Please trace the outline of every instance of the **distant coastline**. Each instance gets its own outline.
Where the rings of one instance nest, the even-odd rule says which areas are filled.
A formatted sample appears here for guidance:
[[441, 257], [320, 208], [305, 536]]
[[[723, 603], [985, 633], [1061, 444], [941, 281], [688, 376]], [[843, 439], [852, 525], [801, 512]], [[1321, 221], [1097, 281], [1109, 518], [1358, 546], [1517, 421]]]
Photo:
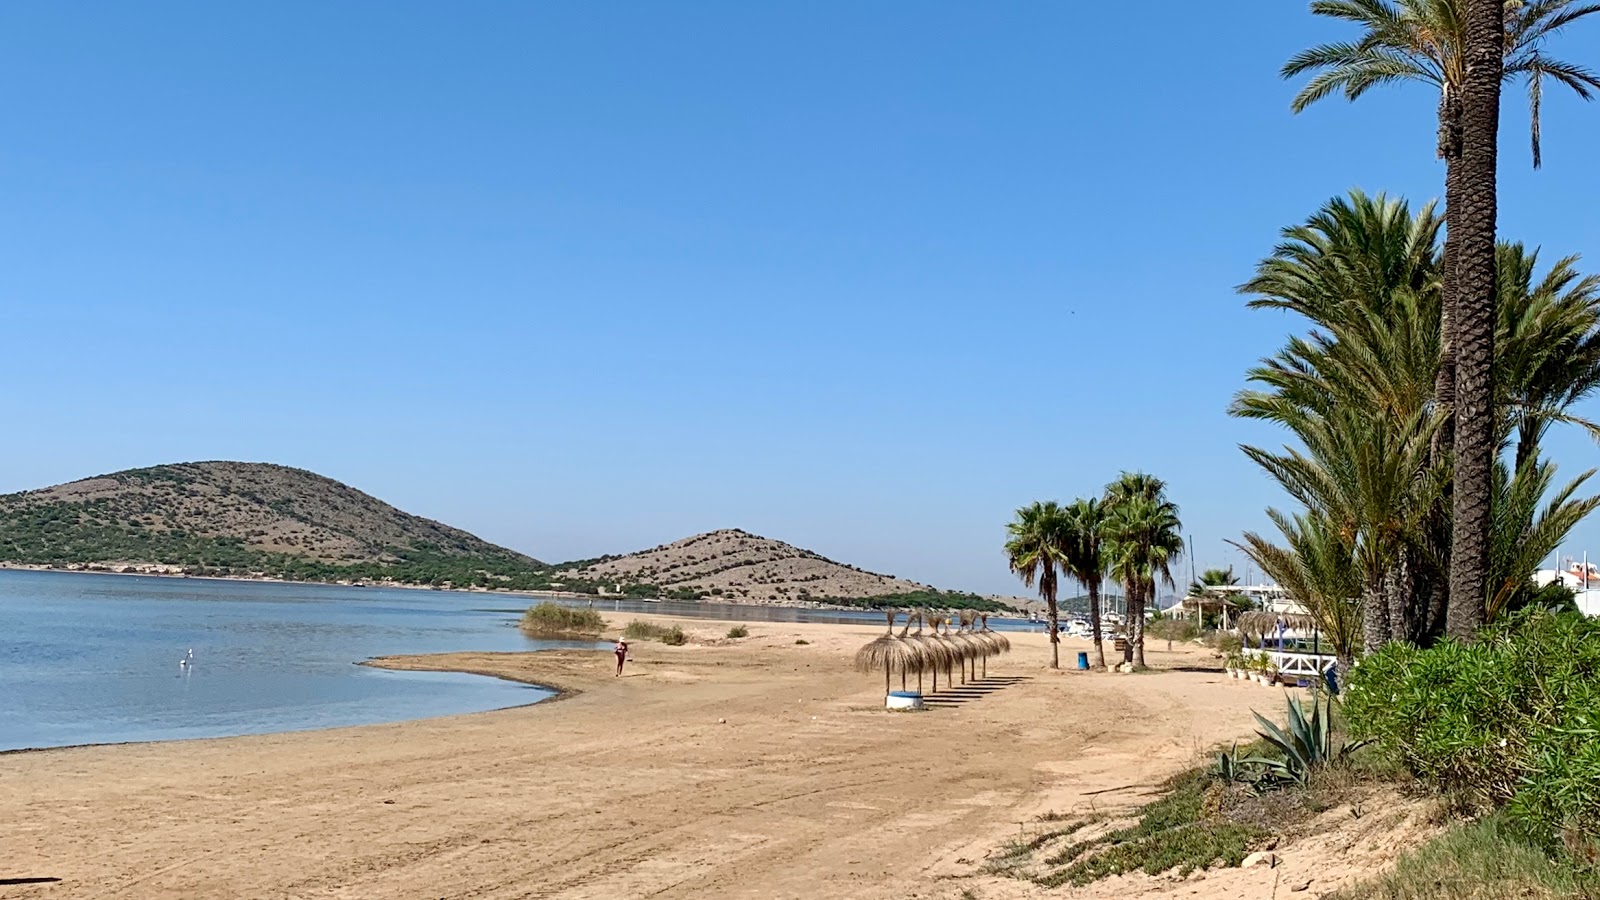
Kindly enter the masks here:
[[659, 602], [664, 600], [691, 605], [730, 606], [848, 611], [877, 611], [874, 607], [812, 601], [769, 601], [717, 597], [689, 600], [665, 598], [644, 598], [619, 594], [593, 594], [581, 592], [473, 587], [443, 587], [421, 584], [384, 581], [359, 583], [330, 581], [295, 580], [268, 576], [206, 575], [177, 572], [136, 571], [78, 564], [57, 566], [0, 561], [0, 571], [18, 571], [200, 581], [210, 581], [359, 588], [387, 588], [432, 592], [475, 594], [536, 599], [643, 602]]

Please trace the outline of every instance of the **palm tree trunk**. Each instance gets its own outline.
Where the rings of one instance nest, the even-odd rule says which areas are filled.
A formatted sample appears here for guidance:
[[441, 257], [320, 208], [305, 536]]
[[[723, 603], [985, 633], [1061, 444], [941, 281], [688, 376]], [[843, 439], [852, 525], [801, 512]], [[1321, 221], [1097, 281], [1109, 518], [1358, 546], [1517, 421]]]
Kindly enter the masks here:
[[1416, 624], [1418, 618], [1412, 604], [1414, 595], [1408, 551], [1401, 549], [1385, 580], [1384, 592], [1388, 613], [1391, 639], [1415, 642], [1419, 640]]
[[1446, 633], [1469, 643], [1483, 623], [1487, 583], [1494, 432], [1493, 359], [1496, 293], [1497, 148], [1504, 37], [1503, 0], [1469, 0], [1465, 18], [1462, 149], [1460, 163], [1461, 203], [1451, 214], [1451, 229], [1457, 239], [1455, 267], [1456, 424], [1450, 591]]
[[1138, 605], [1139, 587], [1133, 585], [1133, 581], [1128, 581], [1122, 588], [1122, 660], [1125, 665], [1133, 665], [1133, 613], [1134, 605]]
[[1462, 203], [1460, 158], [1461, 146], [1462, 112], [1460, 98], [1452, 88], [1447, 86], [1441, 91], [1437, 156], [1445, 162], [1445, 212], [1446, 234], [1441, 264], [1440, 363], [1436, 376], [1435, 403], [1444, 420], [1435, 439], [1434, 450], [1436, 459], [1448, 458], [1453, 451], [1456, 364], [1454, 327], [1456, 232], [1451, 225], [1451, 211]]
[[1102, 672], [1107, 668], [1104, 653], [1099, 592], [1101, 583], [1097, 577], [1089, 581], [1086, 586], [1089, 599], [1089, 607], [1090, 621], [1095, 658], [1095, 669]]
[[1367, 654], [1375, 652], [1391, 640], [1392, 634], [1389, 618], [1389, 610], [1383, 594], [1380, 577], [1377, 583], [1368, 585], [1363, 597], [1363, 651]]
[[1136, 612], [1132, 618], [1133, 636], [1132, 644], [1133, 654], [1133, 662], [1136, 668], [1146, 668], [1144, 652], [1145, 624], [1144, 613], [1148, 597], [1153, 591], [1148, 583], [1139, 586]]
[[1048, 620], [1047, 626], [1052, 654], [1050, 669], [1059, 669], [1059, 650], [1058, 613], [1055, 578], [1051, 577], [1046, 588], [1045, 582], [1041, 578], [1041, 589], [1045, 596]]

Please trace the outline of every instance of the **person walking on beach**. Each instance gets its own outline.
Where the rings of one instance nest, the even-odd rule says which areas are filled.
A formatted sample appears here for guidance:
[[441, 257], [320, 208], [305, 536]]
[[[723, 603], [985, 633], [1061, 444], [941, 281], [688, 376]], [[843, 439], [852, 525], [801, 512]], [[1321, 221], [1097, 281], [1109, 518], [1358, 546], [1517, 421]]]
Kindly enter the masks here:
[[619, 639], [616, 645], [615, 652], [617, 664], [615, 676], [620, 678], [627, 656], [627, 643], [625, 639]]

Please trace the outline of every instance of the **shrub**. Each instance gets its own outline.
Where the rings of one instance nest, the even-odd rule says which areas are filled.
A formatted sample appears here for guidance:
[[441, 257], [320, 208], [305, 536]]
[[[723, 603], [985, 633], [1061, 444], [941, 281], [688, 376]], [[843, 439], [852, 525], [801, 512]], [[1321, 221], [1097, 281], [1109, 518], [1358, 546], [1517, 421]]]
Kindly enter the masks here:
[[1243, 642], [1241, 637], [1236, 633], [1229, 631], [1217, 631], [1209, 633], [1206, 637], [1207, 644], [1213, 648], [1225, 654], [1237, 652], [1243, 650]]
[[803, 639], [796, 639], [795, 644], [801, 646], [808, 645], [811, 643], [807, 640]]
[[638, 640], [656, 640], [671, 646], [679, 646], [687, 643], [687, 637], [679, 625], [673, 625], [669, 627], [640, 620], [631, 620], [624, 630], [625, 637]]
[[749, 633], [748, 629], [745, 625], [741, 624], [730, 628], [726, 636], [731, 639], [735, 639], [747, 637]]
[[1200, 630], [1192, 620], [1168, 617], [1160, 617], [1147, 624], [1146, 636], [1171, 642], [1176, 641], [1191, 641], [1200, 635]]
[[1572, 615], [1533, 610], [1484, 631], [1479, 642], [1469, 647], [1450, 641], [1426, 650], [1394, 643], [1362, 661], [1352, 672], [1344, 709], [1354, 736], [1373, 739], [1412, 773], [1481, 811], [1502, 806], [1546, 842], [1580, 833], [1593, 842], [1600, 835], [1600, 737], [1600, 622]]
[[1043, 886], [1082, 885], [1113, 875], [1136, 871], [1154, 875], [1176, 868], [1181, 876], [1215, 865], [1238, 866], [1248, 851], [1269, 834], [1253, 824], [1233, 821], [1210, 814], [1206, 798], [1215, 783], [1208, 771], [1194, 770], [1168, 782], [1170, 793], [1142, 808], [1137, 823], [1088, 840], [1073, 843], [1044, 860], [1047, 865], [1064, 867], [1035, 880]]
[[579, 635], [588, 636], [598, 635], [605, 630], [605, 621], [599, 612], [589, 609], [577, 609], [546, 601], [529, 608], [521, 619], [520, 628], [529, 635], [550, 637]]

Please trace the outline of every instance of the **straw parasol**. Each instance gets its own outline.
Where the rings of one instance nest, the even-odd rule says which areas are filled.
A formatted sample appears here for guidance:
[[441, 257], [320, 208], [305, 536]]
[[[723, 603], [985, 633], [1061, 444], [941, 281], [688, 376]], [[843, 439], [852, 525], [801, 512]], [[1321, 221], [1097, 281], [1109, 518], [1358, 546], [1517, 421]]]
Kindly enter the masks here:
[[1257, 636], [1264, 637], [1276, 632], [1280, 620], [1286, 628], [1301, 630], [1314, 629], [1317, 624], [1314, 618], [1308, 615], [1265, 611], [1258, 611], [1245, 612], [1239, 617], [1237, 625], [1241, 633], [1247, 636]]
[[957, 643], [949, 628], [951, 619], [945, 615], [935, 618], [935, 635], [945, 648], [946, 652], [942, 661], [946, 672], [947, 682], [954, 683], [954, 669], [958, 664], [962, 666], [964, 683], [964, 663], [963, 646]]
[[[978, 617], [981, 624], [981, 629], [976, 636], [989, 647], [989, 655], [996, 655], [1010, 651], [1010, 644], [1009, 639], [1000, 634], [989, 629], [987, 613]], [[986, 666], [987, 656], [983, 662], [983, 675], [986, 679]]]
[[938, 675], [940, 668], [948, 663], [949, 648], [935, 636], [923, 633], [923, 627], [928, 618], [924, 612], [919, 611], [914, 614], [917, 622], [917, 631], [907, 639], [921, 651], [917, 668], [919, 693], [922, 687], [922, 674], [924, 669], [931, 670], [933, 677], [933, 691], [938, 692]]
[[986, 612], [980, 616], [981, 626], [980, 634], [984, 635], [996, 647], [996, 653], [1005, 653], [1011, 651], [1011, 643], [1008, 637], [1001, 633], [990, 629], [988, 623], [989, 616]]
[[970, 630], [975, 618], [974, 614], [969, 610], [962, 610], [957, 613], [958, 629], [954, 637], [960, 648], [963, 664], [963, 682], [967, 677], [966, 665], [971, 664], [971, 676], [975, 680], [977, 676], [977, 661], [988, 655], [989, 647]]
[[920, 664], [921, 653], [912, 642], [892, 632], [897, 612], [889, 609], [886, 613], [887, 621], [886, 632], [859, 649], [854, 659], [854, 666], [858, 671], [873, 672], [880, 668], [884, 671], [886, 695], [890, 690], [890, 677], [892, 668], [899, 667], [903, 674], [911, 668]]

